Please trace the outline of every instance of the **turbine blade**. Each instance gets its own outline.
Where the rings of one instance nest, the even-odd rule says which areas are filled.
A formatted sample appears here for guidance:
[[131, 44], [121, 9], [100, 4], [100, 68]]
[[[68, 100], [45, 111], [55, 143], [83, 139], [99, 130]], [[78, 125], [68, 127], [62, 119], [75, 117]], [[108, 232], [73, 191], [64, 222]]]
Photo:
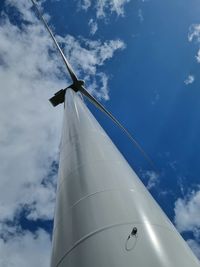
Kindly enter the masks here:
[[41, 13], [34, 0], [31, 0], [37, 12], [39, 17], [43, 23], [45, 27], [49, 33], [53, 41], [61, 56], [64, 62], [71, 77], [73, 82], [76, 83], [74, 82], [78, 81], [78, 79], [73, 70], [70, 64], [64, 54], [55, 37], [53, 33], [49, 27], [47, 23]]
[[157, 169], [154, 164], [150, 157], [149, 157], [143, 149], [136, 140], [132, 136], [129, 132], [114, 116], [100, 103], [82, 86], [79, 90], [83, 95], [87, 97], [90, 102], [92, 103], [99, 109], [104, 113], [120, 128], [128, 137], [131, 141], [137, 148], [144, 157], [149, 163], [153, 169], [157, 172]]

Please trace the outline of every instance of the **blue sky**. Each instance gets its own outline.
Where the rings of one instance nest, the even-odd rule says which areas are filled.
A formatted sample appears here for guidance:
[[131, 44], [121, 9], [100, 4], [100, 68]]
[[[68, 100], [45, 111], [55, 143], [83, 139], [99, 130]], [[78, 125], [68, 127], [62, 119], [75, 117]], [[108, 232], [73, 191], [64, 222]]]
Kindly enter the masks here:
[[[196, 254], [200, 259], [200, 187], [199, 172], [200, 146], [199, 142], [200, 126], [200, 81], [199, 76], [200, 64], [200, 4], [198, 0], [171, 0], [167, 1], [151, 0], [105, 0], [101, 1], [81, 0], [44, 0], [39, 2], [64, 51], [80, 78], [85, 79], [87, 87], [123, 124], [135, 137], [155, 163], [159, 171], [158, 176], [131, 143], [102, 113], [86, 102], [90, 109], [158, 202]], [[5, 0], [0, 2], [0, 79], [1, 83], [0, 98], [0, 161], [0, 184], [2, 191], [0, 199], [0, 266], [48, 266], [50, 257], [51, 241], [60, 138], [62, 121], [62, 106], [53, 109], [47, 100], [57, 91], [70, 83], [60, 58], [43, 26], [38, 20], [29, 0]]]

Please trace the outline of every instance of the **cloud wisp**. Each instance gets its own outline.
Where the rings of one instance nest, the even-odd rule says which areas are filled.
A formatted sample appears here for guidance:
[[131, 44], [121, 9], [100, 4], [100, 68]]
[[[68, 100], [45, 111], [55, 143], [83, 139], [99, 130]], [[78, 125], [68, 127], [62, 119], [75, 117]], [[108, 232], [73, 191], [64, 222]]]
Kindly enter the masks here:
[[188, 85], [192, 84], [195, 80], [195, 79], [194, 75], [188, 75], [187, 79], [183, 82], [187, 85]]
[[98, 19], [102, 18], [100, 19], [106, 18], [107, 15], [113, 13], [117, 14], [117, 16], [124, 16], [124, 11], [125, 5], [131, 0], [94, 0], [96, 1], [88, 0], [79, 0], [78, 4], [80, 9], [87, 10], [93, 7], [96, 11], [96, 16]]
[[98, 28], [98, 25], [96, 21], [93, 20], [95, 19], [90, 19], [88, 23], [88, 24], [90, 28], [90, 34], [93, 35], [97, 32]]
[[146, 171], [142, 171], [141, 174], [144, 180], [148, 181], [147, 182], [146, 186], [148, 190], [150, 190], [155, 187], [159, 184], [159, 176], [156, 172], [152, 171], [148, 171], [150, 170]]
[[[200, 43], [200, 24], [194, 24], [190, 26], [188, 37], [189, 42], [196, 41], [198, 43]], [[197, 62], [200, 63], [200, 48], [197, 53], [196, 58]]]

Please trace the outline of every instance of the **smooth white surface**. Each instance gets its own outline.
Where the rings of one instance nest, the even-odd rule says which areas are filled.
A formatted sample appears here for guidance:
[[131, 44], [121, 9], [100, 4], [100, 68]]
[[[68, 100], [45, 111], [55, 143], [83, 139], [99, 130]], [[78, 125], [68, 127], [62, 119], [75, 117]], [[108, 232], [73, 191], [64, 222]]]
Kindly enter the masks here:
[[[52, 267], [159, 267], [200, 267], [199, 262], [166, 216], [157, 204], [128, 164], [85, 105], [79, 95], [68, 89], [66, 95], [60, 157], [59, 176], [53, 238]], [[138, 229], [137, 235], [127, 240], [134, 226]]]

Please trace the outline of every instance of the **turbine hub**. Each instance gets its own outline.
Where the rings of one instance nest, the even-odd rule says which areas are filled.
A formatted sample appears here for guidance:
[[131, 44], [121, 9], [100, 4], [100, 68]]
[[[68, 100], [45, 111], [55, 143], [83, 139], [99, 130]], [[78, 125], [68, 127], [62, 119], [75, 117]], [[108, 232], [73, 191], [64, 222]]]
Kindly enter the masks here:
[[79, 88], [79, 87], [84, 86], [85, 83], [84, 80], [78, 80], [74, 85]]
[[78, 92], [80, 89], [82, 85], [83, 87], [85, 82], [82, 80], [78, 80], [71, 85], [64, 89], [62, 89], [56, 93], [55, 93], [53, 97], [49, 99], [49, 100], [53, 106], [56, 106], [64, 102], [66, 89], [68, 88], [72, 88], [75, 92]]
[[78, 80], [76, 81], [71, 85], [68, 87], [71, 88], [76, 92], [78, 92], [83, 85], [84, 87], [84, 81], [82, 80]]

